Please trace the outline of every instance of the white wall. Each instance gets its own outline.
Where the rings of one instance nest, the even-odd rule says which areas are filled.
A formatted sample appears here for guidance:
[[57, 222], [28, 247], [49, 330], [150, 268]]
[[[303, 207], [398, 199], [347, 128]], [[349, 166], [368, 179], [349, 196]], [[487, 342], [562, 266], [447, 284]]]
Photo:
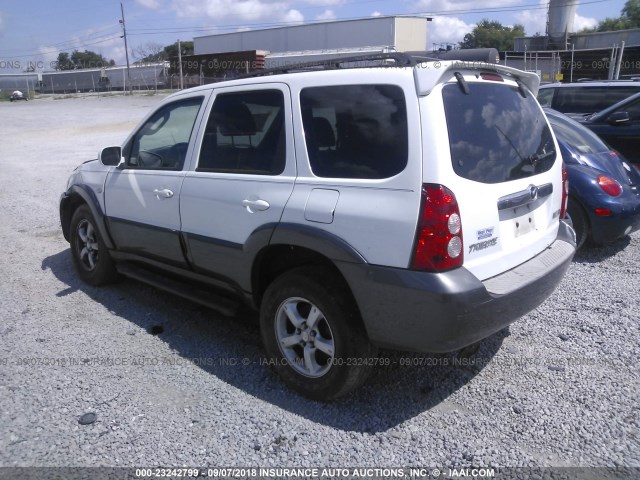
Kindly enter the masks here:
[[396, 50], [426, 50], [426, 18], [409, 17], [405, 18], [393, 17], [377, 17], [367, 19], [318, 23], [314, 24], [207, 36], [194, 38], [194, 54], [203, 54], [255, 50], [264, 50], [272, 52], [293, 52], [330, 50], [369, 47], [381, 47], [396, 46]]

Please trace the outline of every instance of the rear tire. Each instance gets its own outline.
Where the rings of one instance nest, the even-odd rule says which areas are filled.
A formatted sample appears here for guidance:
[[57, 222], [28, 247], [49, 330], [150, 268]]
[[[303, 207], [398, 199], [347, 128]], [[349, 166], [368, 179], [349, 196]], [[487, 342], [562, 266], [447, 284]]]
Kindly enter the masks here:
[[589, 235], [589, 223], [585, 212], [578, 202], [570, 198], [568, 202], [567, 213], [573, 224], [573, 228], [576, 234], [576, 250], [580, 249], [585, 243]]
[[90, 285], [97, 286], [108, 284], [116, 280], [118, 275], [113, 261], [110, 256], [106, 246], [97, 228], [97, 224], [88, 206], [82, 205], [75, 210], [70, 223], [70, 242], [73, 261], [76, 270], [81, 279]]
[[375, 357], [376, 351], [369, 341], [354, 301], [343, 281], [328, 268], [308, 266], [286, 272], [272, 282], [265, 292], [262, 304], [260, 321], [262, 338], [270, 364], [288, 386], [305, 396], [315, 400], [328, 401], [344, 395], [360, 386], [367, 378]]

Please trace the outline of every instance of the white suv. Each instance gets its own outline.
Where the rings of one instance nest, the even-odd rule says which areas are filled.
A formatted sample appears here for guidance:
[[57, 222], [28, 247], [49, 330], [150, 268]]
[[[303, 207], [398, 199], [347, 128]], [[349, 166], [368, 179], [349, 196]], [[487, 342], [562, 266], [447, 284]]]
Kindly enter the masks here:
[[93, 285], [104, 284], [123, 274], [192, 299], [232, 316], [242, 302], [260, 311], [262, 339], [270, 362], [288, 385], [307, 396], [325, 401], [343, 395], [363, 382], [379, 347], [428, 352], [446, 352], [462, 348], [495, 333], [543, 302], [560, 282], [576, 250], [573, 232], [563, 220], [567, 194], [559, 148], [536, 98], [538, 76], [486, 62], [442, 61], [390, 53], [393, 66], [381, 57], [295, 67], [182, 91], [165, 99], [132, 133], [121, 147], [103, 148], [98, 160], [84, 163], [72, 173], [60, 205], [62, 227], [80, 278]]

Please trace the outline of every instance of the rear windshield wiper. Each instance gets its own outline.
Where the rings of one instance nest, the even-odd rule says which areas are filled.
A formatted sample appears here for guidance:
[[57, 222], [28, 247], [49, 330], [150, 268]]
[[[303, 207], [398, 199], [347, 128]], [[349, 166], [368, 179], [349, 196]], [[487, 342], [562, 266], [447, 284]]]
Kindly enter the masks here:
[[[519, 151], [514, 144], [510, 137], [503, 132], [496, 124], [494, 127], [506, 139], [519, 158], [521, 162], [529, 162], [534, 168], [537, 164], [537, 163], [552, 155], [555, 155], [556, 152], [553, 148], [551, 151], [540, 154], [536, 153], [532, 155], [525, 158], [521, 155]], [[543, 148], [550, 143], [546, 142]]]
[[539, 154], [534, 154], [530, 156], [526, 159], [531, 165], [535, 167], [537, 164], [539, 162], [550, 156], [555, 155], [556, 151], [555, 150], [551, 150], [551, 151], [545, 153]]
[[468, 85], [462, 74], [459, 72], [455, 72], [454, 75], [457, 81], [460, 88], [464, 94], [468, 95], [470, 94], [470, 90]]

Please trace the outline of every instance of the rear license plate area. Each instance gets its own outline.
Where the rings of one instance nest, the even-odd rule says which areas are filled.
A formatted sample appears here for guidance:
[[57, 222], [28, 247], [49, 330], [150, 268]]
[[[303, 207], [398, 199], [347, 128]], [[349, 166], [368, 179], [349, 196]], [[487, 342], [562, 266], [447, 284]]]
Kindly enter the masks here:
[[510, 220], [511, 224], [511, 228], [513, 229], [514, 237], [520, 237], [529, 233], [536, 230], [534, 213], [530, 210], [526, 207], [522, 208], [517, 208], [515, 214], [522, 214]]

